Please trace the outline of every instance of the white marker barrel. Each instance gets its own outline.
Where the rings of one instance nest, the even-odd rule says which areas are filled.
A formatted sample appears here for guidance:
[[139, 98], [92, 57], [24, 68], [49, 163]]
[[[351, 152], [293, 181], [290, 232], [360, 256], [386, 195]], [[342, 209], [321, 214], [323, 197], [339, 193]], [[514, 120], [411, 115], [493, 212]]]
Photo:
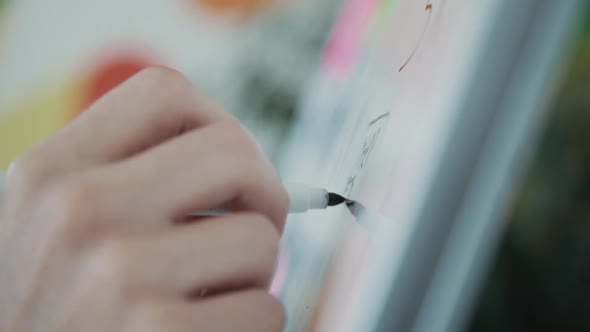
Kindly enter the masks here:
[[289, 194], [290, 202], [289, 213], [297, 213], [304, 212], [311, 209], [325, 209], [328, 205], [328, 194], [327, 190], [319, 188], [311, 188], [303, 185], [291, 184], [284, 184]]

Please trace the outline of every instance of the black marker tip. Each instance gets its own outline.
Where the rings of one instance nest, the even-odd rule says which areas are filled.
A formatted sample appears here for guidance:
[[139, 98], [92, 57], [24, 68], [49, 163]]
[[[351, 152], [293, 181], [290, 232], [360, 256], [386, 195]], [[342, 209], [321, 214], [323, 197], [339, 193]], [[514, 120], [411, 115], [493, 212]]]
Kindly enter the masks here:
[[345, 198], [340, 195], [333, 193], [328, 193], [328, 206], [333, 206], [338, 205], [346, 201], [346, 198]]

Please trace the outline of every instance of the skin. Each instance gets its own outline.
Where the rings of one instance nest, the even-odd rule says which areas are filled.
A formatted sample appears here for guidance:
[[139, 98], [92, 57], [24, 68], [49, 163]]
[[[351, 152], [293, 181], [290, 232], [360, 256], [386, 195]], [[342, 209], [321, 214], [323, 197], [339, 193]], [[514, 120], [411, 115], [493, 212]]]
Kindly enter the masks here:
[[[283, 331], [285, 316], [281, 303], [267, 292], [274, 270], [279, 241], [288, 208], [288, 197], [276, 173], [248, 132], [229, 114], [193, 87], [181, 74], [166, 68], [150, 68], [141, 72], [106, 95], [63, 129], [25, 154], [11, 165], [0, 203], [0, 331], [12, 332], [93, 331]], [[226, 216], [188, 220], [184, 216], [191, 212], [214, 208], [221, 205], [228, 206], [236, 212]]]

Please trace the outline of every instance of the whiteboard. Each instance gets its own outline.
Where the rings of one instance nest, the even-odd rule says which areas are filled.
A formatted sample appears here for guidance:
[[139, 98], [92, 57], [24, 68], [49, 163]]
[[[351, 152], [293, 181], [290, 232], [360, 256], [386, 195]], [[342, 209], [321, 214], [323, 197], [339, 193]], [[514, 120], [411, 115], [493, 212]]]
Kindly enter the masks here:
[[[360, 202], [371, 212], [371, 217], [364, 217], [361, 226], [345, 207], [293, 217], [289, 223], [285, 237], [286, 246], [301, 256], [289, 260], [311, 260], [301, 265], [290, 264], [291, 288], [307, 289], [307, 283], [318, 286], [318, 278], [326, 278], [320, 290], [312, 290], [306, 294], [284, 294], [287, 303], [292, 295], [315, 304], [313, 297], [320, 291], [322, 299], [311, 311], [313, 329], [320, 331], [345, 331], [352, 323], [342, 317], [354, 319], [355, 305], [361, 301], [364, 273], [380, 269], [379, 259], [375, 254], [381, 251], [380, 246], [387, 246], [388, 264], [395, 264], [396, 253], [400, 253], [421, 199], [448, 133], [457, 115], [457, 104], [478, 49], [478, 36], [484, 32], [488, 23], [492, 1], [473, 2], [468, 0], [424, 1], [406, 0], [392, 5], [373, 33], [367, 33], [362, 40], [353, 66], [339, 63], [346, 55], [328, 51], [319, 77], [310, 90], [310, 97], [299, 122], [284, 162], [283, 176], [291, 182], [310, 183], [328, 188]], [[305, 313], [289, 312], [290, 316], [301, 317]], [[294, 332], [308, 327], [290, 326]], [[321, 312], [316, 319], [314, 309]], [[295, 243], [304, 237], [305, 243]], [[379, 305], [379, 299], [374, 298], [375, 305]]]
[[[490, 42], [496, 29], [503, 26], [519, 28], [513, 32], [517, 37], [528, 25], [519, 24], [531, 17], [534, 1], [526, 1], [504, 22], [500, 20], [508, 8], [509, 1], [430, 0], [369, 1], [353, 0], [348, 2], [328, 44], [320, 72], [311, 87], [281, 166], [282, 176], [289, 181], [321, 186], [359, 202], [366, 208], [364, 214], [355, 216], [345, 206], [290, 217], [285, 235], [280, 269], [284, 278], [279, 291], [288, 311], [288, 331], [370, 331], [378, 325], [379, 316], [390, 295], [388, 287], [396, 276], [407, 249], [420, 216], [430, 203], [426, 201], [440, 168], [458, 127], [469, 135], [470, 128], [463, 125], [464, 119], [489, 107], [464, 109], [473, 92], [474, 76], [480, 72], [481, 62], [494, 46]], [[497, 60], [500, 74], [510, 66], [520, 40], [507, 38], [498, 44], [506, 58]], [[491, 71], [488, 76], [475, 77], [479, 81], [490, 80], [500, 93], [504, 77]], [[486, 123], [478, 123], [473, 130], [486, 129]], [[550, 61], [536, 71], [545, 73]], [[449, 187], [449, 196], [460, 195]], [[493, 95], [481, 99], [494, 101]], [[511, 170], [497, 180], [501, 182]], [[543, 91], [539, 84], [534, 92]], [[529, 100], [539, 99], [533, 93]], [[484, 138], [478, 132], [473, 137]], [[478, 121], [486, 118], [474, 116]]]

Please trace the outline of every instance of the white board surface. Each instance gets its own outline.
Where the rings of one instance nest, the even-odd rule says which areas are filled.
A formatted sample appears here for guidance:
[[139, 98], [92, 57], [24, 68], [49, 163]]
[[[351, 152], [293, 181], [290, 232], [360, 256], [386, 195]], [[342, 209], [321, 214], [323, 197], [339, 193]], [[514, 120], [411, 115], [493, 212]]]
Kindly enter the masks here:
[[[329, 62], [340, 60], [328, 50], [324, 65], [310, 90], [308, 99], [284, 159], [281, 175], [289, 181], [321, 186], [362, 203], [368, 212], [358, 219], [343, 207], [291, 217], [284, 240], [285, 254], [289, 262], [287, 282], [281, 294], [291, 318], [289, 331], [365, 331], [377, 318], [372, 316], [383, 303], [387, 292], [382, 288], [394, 274], [395, 266], [420, 207], [442, 150], [458, 116], [458, 104], [467, 89], [467, 79], [472, 72], [482, 45], [480, 36], [486, 33], [493, 10], [493, 1], [443, 0], [422, 1], [401, 0], [386, 8], [390, 11], [368, 27], [352, 65], [343, 69]], [[339, 32], [337, 26], [333, 34], [338, 38]]]

